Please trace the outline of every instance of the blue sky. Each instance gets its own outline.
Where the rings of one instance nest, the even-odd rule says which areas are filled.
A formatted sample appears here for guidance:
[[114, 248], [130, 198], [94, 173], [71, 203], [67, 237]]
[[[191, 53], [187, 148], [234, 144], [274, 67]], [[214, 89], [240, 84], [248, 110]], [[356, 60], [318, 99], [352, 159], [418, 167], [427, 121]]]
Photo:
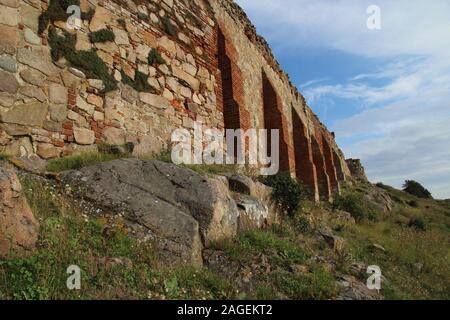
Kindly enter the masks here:
[[[244, 9], [261, 34], [268, 40], [278, 60], [307, 100], [309, 104], [331, 131], [335, 131], [338, 143], [348, 157], [361, 158], [367, 174], [373, 182], [381, 181], [399, 188], [405, 179], [414, 179], [424, 184], [436, 198], [450, 198], [450, 0], [370, 0], [236, 0]], [[366, 11], [369, 5], [377, 5], [381, 10], [381, 30], [368, 30], [366, 22], [369, 16]]]

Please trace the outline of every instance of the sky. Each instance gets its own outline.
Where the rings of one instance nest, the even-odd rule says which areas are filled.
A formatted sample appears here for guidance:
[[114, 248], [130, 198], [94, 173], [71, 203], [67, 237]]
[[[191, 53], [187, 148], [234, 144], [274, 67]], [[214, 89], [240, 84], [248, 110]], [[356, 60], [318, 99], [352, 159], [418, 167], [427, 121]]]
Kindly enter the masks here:
[[[235, 0], [246, 12], [262, 36], [269, 42], [277, 59], [306, 99], [312, 109], [336, 136], [337, 142], [347, 157], [361, 159], [371, 182], [381, 182], [400, 188], [405, 180], [416, 180], [430, 190], [435, 198], [450, 198], [450, 1], [446, 0], [268, 0]], [[367, 8], [375, 4], [380, 10], [380, 29], [370, 30], [367, 25], [367, 20], [373, 18], [373, 11], [368, 13]]]

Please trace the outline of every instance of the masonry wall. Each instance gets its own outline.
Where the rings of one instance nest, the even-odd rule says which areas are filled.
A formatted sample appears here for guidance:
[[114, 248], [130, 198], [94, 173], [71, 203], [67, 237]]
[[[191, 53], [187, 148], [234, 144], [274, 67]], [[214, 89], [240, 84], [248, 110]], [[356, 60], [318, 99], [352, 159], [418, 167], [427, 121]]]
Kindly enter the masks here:
[[[117, 82], [117, 88], [105, 93], [103, 81], [90, 78], [81, 70], [69, 66], [64, 59], [52, 60], [48, 29], [38, 35], [38, 18], [48, 7], [48, 0], [0, 0], [0, 153], [22, 157], [37, 156], [47, 159], [96, 149], [99, 144], [134, 144], [134, 153], [144, 155], [167, 149], [173, 129], [184, 128], [192, 130], [194, 121], [201, 121], [207, 127], [223, 129], [250, 128], [280, 129], [280, 151], [281, 169], [304, 181], [317, 199], [321, 196], [327, 198], [334, 192], [339, 192], [339, 183], [350, 175], [342, 152], [335, 143], [333, 135], [322, 125], [277, 63], [264, 39], [258, 36], [253, 26], [239, 7], [230, 0], [150, 0], [146, 1], [120, 0], [81, 0], [80, 8], [84, 12], [96, 10], [91, 20], [83, 20], [81, 30], [71, 30], [63, 20], [49, 24], [61, 36], [64, 31], [76, 36], [75, 51], [94, 50]], [[124, 77], [135, 79], [138, 73], [145, 75], [147, 83], [154, 88], [153, 92], [140, 92], [128, 85]], [[89, 33], [107, 28], [115, 34], [115, 41], [91, 43]], [[154, 48], [166, 62], [149, 65], [147, 57]]]
[[274, 128], [280, 130], [280, 165], [282, 170], [287, 171], [305, 182], [316, 199], [320, 197], [327, 199], [334, 193], [340, 193], [340, 182], [344, 180], [350, 175], [341, 150], [337, 146], [333, 136], [319, 120], [306, 103], [304, 98], [291, 83], [287, 75], [280, 67], [264, 39], [257, 35], [256, 30], [240, 7], [230, 0], [215, 0], [210, 2], [213, 9], [218, 26], [220, 30], [227, 30], [226, 42], [236, 50], [232, 60], [240, 71], [244, 89], [240, 98], [243, 102], [240, 107], [249, 113], [251, 126], [255, 128]]

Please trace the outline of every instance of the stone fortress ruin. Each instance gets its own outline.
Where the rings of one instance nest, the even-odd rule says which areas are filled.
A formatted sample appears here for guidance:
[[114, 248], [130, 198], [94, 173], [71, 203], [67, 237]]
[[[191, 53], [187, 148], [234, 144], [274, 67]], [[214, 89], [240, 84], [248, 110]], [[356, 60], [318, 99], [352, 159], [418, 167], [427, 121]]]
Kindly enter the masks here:
[[[334, 136], [320, 121], [280, 67], [265, 40], [257, 34], [255, 28], [240, 7], [231, 0], [42, 0], [0, 0], [0, 153], [17, 157], [38, 156], [46, 160], [94, 149], [101, 144], [121, 145], [132, 144], [135, 156], [157, 153], [167, 148], [173, 131], [178, 128], [191, 129], [196, 120], [208, 127], [222, 129], [280, 129], [280, 170], [289, 172], [304, 182], [316, 199], [329, 199], [333, 193], [340, 193], [340, 183], [352, 176], [343, 154], [335, 142]], [[81, 12], [81, 28], [77, 30], [68, 27], [66, 9], [72, 4], [79, 5]]]

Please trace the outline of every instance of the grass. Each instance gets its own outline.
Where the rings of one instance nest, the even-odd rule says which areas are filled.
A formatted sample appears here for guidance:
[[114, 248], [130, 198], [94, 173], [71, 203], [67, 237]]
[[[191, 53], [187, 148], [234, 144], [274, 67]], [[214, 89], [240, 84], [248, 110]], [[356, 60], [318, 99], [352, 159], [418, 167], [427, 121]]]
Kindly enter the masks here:
[[[380, 221], [347, 226], [337, 233], [346, 239], [348, 249], [355, 261], [362, 261], [368, 265], [377, 265], [381, 267], [383, 274], [389, 282], [384, 284], [382, 292], [387, 299], [450, 299], [450, 270], [449, 266], [450, 256], [449, 241], [450, 210], [436, 201], [419, 199], [411, 196], [401, 191], [386, 186], [382, 187], [393, 197], [397, 197], [398, 201], [392, 213], [387, 217]], [[385, 253], [375, 252], [369, 248], [375, 243], [381, 245], [386, 249]], [[416, 201], [416, 209], [406, 203], [412, 200]]]
[[[379, 265], [386, 280], [382, 285], [382, 294], [388, 299], [450, 299], [450, 202], [420, 199], [386, 186], [379, 187], [398, 199], [392, 212], [375, 220], [363, 219], [357, 224], [345, 223], [335, 220], [335, 213], [329, 205], [302, 201], [295, 215], [287, 217], [281, 223], [262, 230], [249, 230], [233, 238], [214, 243], [211, 249], [219, 253], [226, 261], [217, 266], [213, 265], [198, 269], [182, 266], [164, 266], [160, 264], [159, 253], [151, 243], [139, 243], [128, 235], [120, 219], [113, 225], [105, 218], [90, 218], [81, 214], [49, 180], [27, 175], [21, 177], [23, 188], [30, 205], [41, 226], [36, 252], [32, 256], [0, 262], [0, 299], [259, 299], [333, 299], [338, 295], [333, 268], [327, 261], [332, 261], [339, 273], [355, 275], [363, 284], [367, 279], [365, 272], [352, 269], [352, 264], [361, 262], [365, 265]], [[69, 157], [49, 162], [47, 169], [53, 172], [75, 169], [128, 156], [124, 154], [96, 153]], [[316, 232], [325, 226], [346, 240], [344, 252], [334, 252]], [[66, 287], [67, 267], [76, 264], [82, 269], [82, 290], [70, 292]], [[222, 173], [235, 167], [195, 166], [201, 174]], [[107, 267], [100, 262], [106, 257], [119, 258], [130, 263]], [[170, 152], [166, 151], [152, 158], [170, 163]], [[243, 285], [243, 276], [249, 272], [252, 276], [247, 284]], [[384, 247], [385, 251], [372, 249], [374, 243]]]
[[47, 171], [56, 173], [69, 170], [77, 170], [89, 166], [94, 165], [98, 163], [111, 161], [126, 157], [131, 157], [127, 154], [111, 154], [94, 152], [92, 153], [88, 153], [72, 156], [56, 159], [49, 162], [46, 168]]
[[[220, 275], [205, 269], [199, 270], [183, 267], [168, 268], [158, 264], [158, 254], [151, 244], [139, 243], [129, 237], [122, 227], [109, 228], [102, 219], [89, 219], [79, 214], [70, 203], [65, 202], [63, 198], [53, 186], [38, 180], [25, 177], [22, 182], [29, 203], [40, 223], [41, 229], [36, 253], [29, 257], [0, 262], [0, 299], [28, 299], [32, 300], [53, 299], [124, 299], [128, 298], [139, 299], [237, 299], [237, 293], [235, 288], [229, 280]], [[72, 265], [77, 265], [82, 269], [81, 291], [69, 291], [66, 286], [68, 275], [65, 270]], [[132, 266], [118, 265], [107, 268], [99, 263], [103, 257], [113, 257], [130, 260]]]

